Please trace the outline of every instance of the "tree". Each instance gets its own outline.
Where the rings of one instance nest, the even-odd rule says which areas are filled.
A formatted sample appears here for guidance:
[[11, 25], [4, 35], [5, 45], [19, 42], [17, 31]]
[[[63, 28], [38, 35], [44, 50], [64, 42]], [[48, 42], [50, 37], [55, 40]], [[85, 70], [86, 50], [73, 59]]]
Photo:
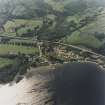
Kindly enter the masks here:
[[14, 28], [14, 30], [16, 34], [17, 37], [18, 35], [18, 30], [22, 28], [25, 28], [27, 26], [24, 24], [22, 25], [21, 25], [17, 27]]

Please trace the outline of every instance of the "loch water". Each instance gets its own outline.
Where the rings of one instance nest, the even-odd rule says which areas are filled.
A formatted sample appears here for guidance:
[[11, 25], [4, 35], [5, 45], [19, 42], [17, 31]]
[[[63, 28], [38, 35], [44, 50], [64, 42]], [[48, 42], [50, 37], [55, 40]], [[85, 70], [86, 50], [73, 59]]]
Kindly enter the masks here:
[[[69, 63], [71, 64], [66, 64], [59, 67], [58, 67], [54, 70], [50, 70], [51, 68], [44, 68], [43, 70], [43, 67], [37, 69], [34, 68], [28, 73], [26, 75], [19, 83], [13, 83], [12, 85], [8, 84], [2, 85], [0, 87], [0, 105], [105, 105], [105, 70], [97, 65], [92, 63]], [[50, 71], [49, 73], [43, 72], [45, 69], [49, 69], [46, 71]], [[50, 98], [49, 99], [49, 100], [46, 99]]]

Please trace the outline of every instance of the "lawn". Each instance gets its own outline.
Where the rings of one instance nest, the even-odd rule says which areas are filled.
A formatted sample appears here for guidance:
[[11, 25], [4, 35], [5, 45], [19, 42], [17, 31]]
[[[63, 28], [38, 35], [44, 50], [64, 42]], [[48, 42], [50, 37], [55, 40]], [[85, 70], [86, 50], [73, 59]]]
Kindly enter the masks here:
[[15, 45], [10, 45], [4, 44], [0, 44], [0, 54], [6, 54], [11, 53], [15, 54], [13, 53], [17, 54], [19, 52], [25, 54], [34, 54], [38, 53], [38, 49], [34, 47], [28, 47], [20, 45], [21, 46]]

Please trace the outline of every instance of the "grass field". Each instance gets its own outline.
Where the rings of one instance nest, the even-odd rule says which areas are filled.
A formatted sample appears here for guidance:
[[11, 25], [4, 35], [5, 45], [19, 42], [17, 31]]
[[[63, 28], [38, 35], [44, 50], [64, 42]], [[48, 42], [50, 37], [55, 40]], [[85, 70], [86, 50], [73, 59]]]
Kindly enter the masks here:
[[[97, 38], [94, 36], [95, 31], [96, 32], [101, 33], [105, 33], [105, 13], [103, 13], [103, 14], [96, 17], [98, 18], [94, 21], [93, 21], [89, 24], [80, 29], [81, 31], [81, 33], [77, 31], [73, 33], [66, 38], [64, 38], [64, 42], [67, 43], [77, 45], [82, 45], [87, 46], [91, 48], [99, 48], [103, 45], [103, 41], [104, 43], [105, 41], [104, 37], [102, 41], [101, 41]], [[77, 21], [75, 22], [79, 22], [76, 20], [80, 19], [78, 17], [76, 18], [75, 16], [71, 16], [67, 18], [67, 20], [68, 22], [72, 20]]]
[[71, 36], [69, 36], [66, 38], [64, 38], [64, 42], [70, 44], [78, 45], [82, 45], [92, 48], [100, 48], [103, 43], [93, 36], [94, 35], [82, 34], [82, 35], [77, 31], [78, 32], [74, 32]]
[[83, 28], [82, 31], [86, 33], [91, 33], [98, 32], [103, 33], [101, 32], [105, 33], [105, 9], [103, 13], [104, 14], [97, 16], [97, 17], [96, 21], [93, 21], [92, 24], [90, 24]]
[[24, 28], [21, 28], [19, 31], [20, 37], [21, 35], [22, 34], [27, 32], [27, 29], [32, 29], [38, 25], [41, 26], [42, 25], [42, 21], [40, 20], [33, 20], [19, 19], [14, 19], [13, 21], [8, 21], [4, 26], [5, 28], [5, 32], [0, 32], [0, 35], [4, 35], [8, 36], [12, 35], [10, 36], [16, 36], [16, 33], [11, 31], [13, 30], [11, 29], [15, 29], [13, 28], [18, 27], [22, 25], [26, 25], [28, 27]]
[[9, 59], [4, 58], [0, 58], [0, 68], [2, 68], [8, 65], [13, 64], [14, 61]]
[[38, 49], [34, 47], [27, 47], [23, 46], [19, 45], [21, 46], [15, 45], [10, 45], [4, 44], [0, 44], [0, 54], [4, 54], [13, 53], [18, 53], [19, 52], [25, 54], [34, 54], [38, 53]]
[[18, 39], [11, 39], [9, 42], [15, 43], [13, 42], [20, 43], [24, 43], [29, 44], [34, 42], [31, 38], [29, 39], [28, 37], [28, 40], [20, 39], [22, 40]]

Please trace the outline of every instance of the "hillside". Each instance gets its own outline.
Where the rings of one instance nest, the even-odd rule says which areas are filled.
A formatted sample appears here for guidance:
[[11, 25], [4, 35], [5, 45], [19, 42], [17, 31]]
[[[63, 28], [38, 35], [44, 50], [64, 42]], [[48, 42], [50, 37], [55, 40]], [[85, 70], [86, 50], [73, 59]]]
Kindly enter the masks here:
[[[95, 48], [100, 49], [104, 44], [104, 37], [100, 42], [100, 40], [95, 33], [102, 34], [104, 34], [104, 23], [103, 23], [105, 15], [104, 12], [104, 1], [100, 2], [97, 0], [81, 0], [54, 0], [33, 0], [29, 1], [29, 0], [24, 1], [24, 0], [19, 1], [17, 0], [15, 2], [12, 0], [7, 1], [9, 2], [4, 1], [2, 4], [0, 11], [0, 20], [1, 24], [0, 29], [1, 30], [0, 35], [3, 36], [24, 37], [34, 37], [34, 34], [36, 30], [37, 30], [37, 35], [39, 38], [40, 39], [49, 40], [53, 40], [57, 39], [58, 40], [63, 38], [67, 36], [71, 38], [69, 43], [78, 45], [79, 44], [83, 45], [86, 47]], [[80, 39], [78, 39], [78, 35], [75, 35], [76, 34], [79, 32], [77, 31], [81, 31], [81, 35]], [[80, 41], [75, 42], [73, 35], [75, 37], [77, 36], [77, 39]], [[90, 40], [86, 41], [82, 42], [82, 40], [87, 39], [88, 39], [88, 34]], [[93, 43], [89, 44], [91, 40], [94, 40], [95, 43]], [[35, 29], [35, 28], [39, 28], [39, 29]], [[69, 39], [67, 42], [67, 44], [68, 43]], [[66, 43], [66, 41], [64, 41], [65, 43]], [[96, 15], [99, 14], [101, 15]], [[83, 35], [83, 39], [82, 38]], [[86, 39], [85, 37], [86, 35]]]
[[[16, 56], [20, 59], [23, 54], [26, 58], [26, 59], [30, 58], [29, 60], [32, 64], [37, 60], [37, 63], [43, 62], [46, 58], [49, 62], [50, 56], [51, 58], [53, 54], [54, 59], [58, 60], [59, 57], [55, 55], [56, 51], [55, 49], [53, 53], [52, 52], [51, 54], [52, 50], [57, 48], [59, 49], [58, 54], [60, 51], [60, 47], [52, 44], [54, 43], [52, 42], [60, 42], [64, 44], [62, 45], [68, 44], [68, 46], [71, 45], [69, 46], [75, 45], [74, 48], [79, 47], [84, 49], [88, 49], [96, 53], [102, 54], [105, 55], [105, 27], [104, 23], [105, 19], [105, 12], [104, 1], [100, 2], [97, 0], [92, 0], [94, 1], [88, 0], [30, 0], [19, 0], [21, 1], [16, 0], [14, 3], [14, 0], [10, 0], [6, 1], [6, 0], [2, 2], [2, 6], [0, 3], [0, 58], [5, 60], [6, 59], [10, 60], [11, 62], [10, 64], [6, 61], [6, 66], [9, 65], [14, 64], [12, 61], [17, 60]], [[36, 56], [39, 56], [43, 55], [42, 59], [36, 59]], [[52, 46], [47, 42], [51, 42]], [[63, 60], [65, 60], [65, 56], [64, 58]], [[61, 61], [62, 62], [62, 59], [60, 59]]]

